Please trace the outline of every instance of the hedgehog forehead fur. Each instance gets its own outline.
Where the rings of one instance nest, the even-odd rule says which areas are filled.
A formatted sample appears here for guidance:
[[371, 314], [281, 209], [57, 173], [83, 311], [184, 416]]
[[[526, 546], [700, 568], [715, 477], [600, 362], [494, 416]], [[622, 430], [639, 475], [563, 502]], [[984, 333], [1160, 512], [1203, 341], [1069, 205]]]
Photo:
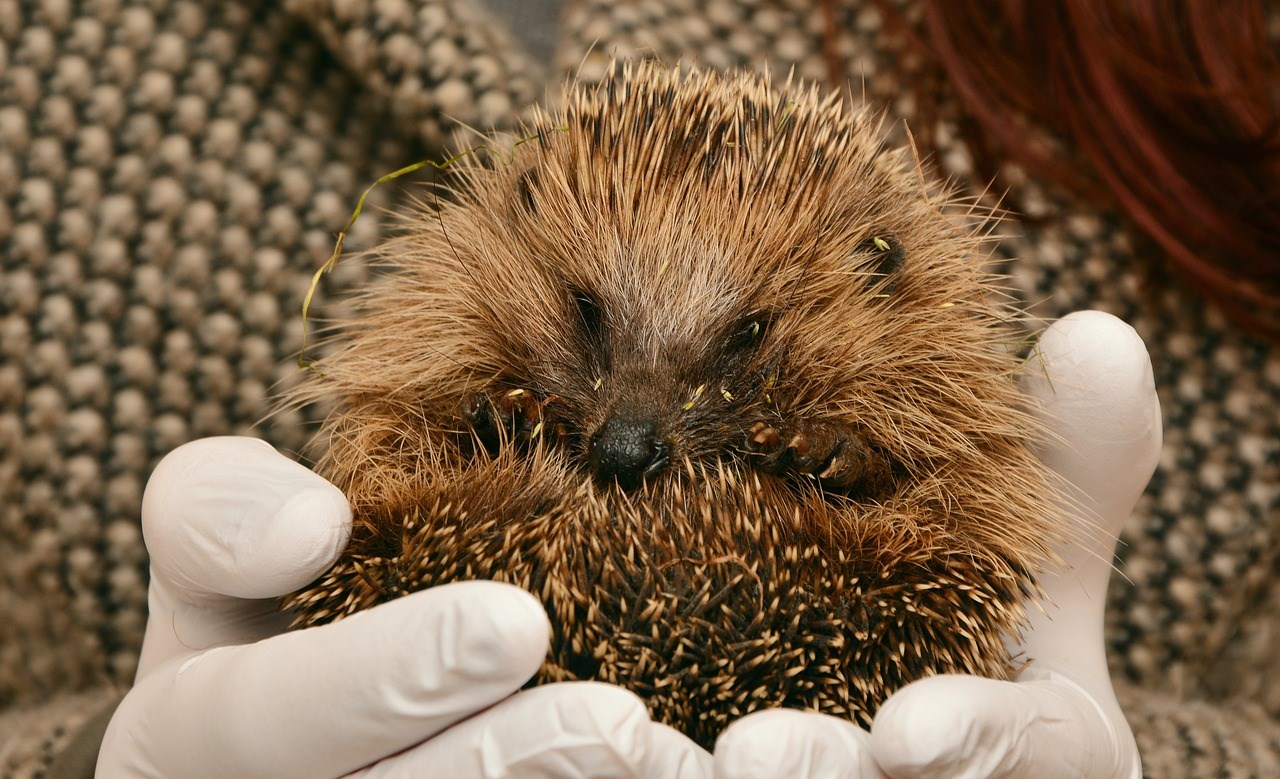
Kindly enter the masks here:
[[[1043, 472], [1031, 451], [1037, 429], [1021, 406], [1003, 323], [1008, 315], [981, 263], [981, 239], [959, 227], [942, 190], [927, 185], [906, 154], [883, 145], [874, 116], [805, 87], [771, 85], [767, 77], [670, 70], [645, 63], [598, 87], [569, 86], [561, 110], [535, 113], [526, 141], [498, 159], [460, 161], [448, 198], [425, 197], [403, 218], [398, 236], [372, 252], [387, 273], [356, 299], [356, 315], [336, 328], [331, 351], [296, 399], [337, 401], [321, 440], [320, 470], [348, 493], [361, 526], [354, 549], [330, 576], [293, 601], [309, 621], [323, 621], [420, 586], [476, 576], [513, 581], [543, 594], [564, 638], [544, 679], [595, 677], [669, 692], [647, 640], [652, 624], [618, 628], [620, 615], [684, 614], [660, 628], [688, 644], [683, 626], [709, 624], [699, 576], [740, 594], [713, 602], [734, 615], [705, 646], [744, 632], [829, 681], [833, 662], [860, 664], [877, 679], [856, 702], [829, 703], [828, 692], [770, 698], [862, 717], [891, 683], [942, 670], [996, 673], [1007, 664], [998, 636], [1021, 622], [1020, 600], [1047, 557], [1054, 512]], [[662, 452], [636, 491], [590, 477], [600, 432], [618, 419], [643, 421], [644, 440]], [[775, 612], [781, 602], [821, 616], [822, 661], [778, 639], [793, 617]], [[682, 574], [690, 545], [709, 558], [739, 560], [733, 572]], [[741, 712], [750, 694], [717, 677], [720, 720]], [[908, 664], [896, 648], [874, 658], [848, 646], [869, 636], [890, 646], [922, 644]], [[631, 594], [622, 607], [598, 590], [604, 580]], [[710, 704], [695, 695], [663, 704], [671, 712]], [[768, 620], [740, 621], [775, 592]], [[593, 575], [565, 569], [565, 560], [598, 561]], [[796, 586], [820, 601], [795, 605]], [[884, 609], [884, 634], [868, 615]], [[884, 605], [903, 592], [902, 612]]]

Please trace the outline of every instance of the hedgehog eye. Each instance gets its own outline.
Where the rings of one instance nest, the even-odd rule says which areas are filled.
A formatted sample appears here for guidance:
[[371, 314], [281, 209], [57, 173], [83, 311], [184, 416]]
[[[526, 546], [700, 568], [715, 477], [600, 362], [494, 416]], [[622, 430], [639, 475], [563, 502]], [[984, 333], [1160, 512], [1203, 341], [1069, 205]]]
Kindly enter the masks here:
[[602, 336], [604, 327], [602, 311], [597, 300], [590, 294], [579, 288], [571, 288], [570, 296], [585, 334], [592, 340], [597, 340]]
[[905, 261], [905, 250], [899, 239], [893, 232], [885, 230], [874, 235], [859, 244], [857, 251], [857, 257], [869, 257], [868, 267], [874, 284], [883, 284], [881, 291], [884, 294], [892, 293], [896, 287], [899, 275]]
[[761, 311], [740, 319], [730, 331], [730, 335], [726, 346], [728, 351], [735, 352], [745, 351], [756, 348], [763, 340], [772, 323], [772, 317]]

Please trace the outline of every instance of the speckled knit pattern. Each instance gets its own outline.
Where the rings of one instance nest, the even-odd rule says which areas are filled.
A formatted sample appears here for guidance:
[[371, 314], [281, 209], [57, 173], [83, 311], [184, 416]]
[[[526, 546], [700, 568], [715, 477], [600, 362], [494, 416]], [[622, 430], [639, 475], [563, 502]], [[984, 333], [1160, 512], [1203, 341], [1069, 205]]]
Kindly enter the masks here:
[[[363, 184], [422, 155], [460, 124], [504, 127], [544, 90], [543, 74], [468, 0], [0, 0], [0, 626], [0, 769], [0, 776], [39, 776], [70, 733], [109, 692], [72, 693], [131, 680], [145, 619], [145, 558], [137, 521], [142, 485], [155, 460], [178, 444], [204, 435], [252, 432], [289, 451], [308, 434], [295, 414], [262, 423], [272, 386], [296, 376], [290, 357], [301, 344], [297, 313], [312, 271], [324, 259]], [[1151, 349], [1166, 420], [1166, 444], [1160, 469], [1124, 534], [1108, 617], [1111, 655], [1150, 776], [1280, 776], [1280, 674], [1274, 673], [1280, 630], [1280, 351], [1242, 336], [1150, 260], [1151, 251], [1121, 220], [1029, 183], [1012, 168], [1002, 173], [1008, 206], [1038, 219], [1001, 228], [1016, 284], [1036, 315], [1051, 318], [1084, 306], [1111, 311], [1135, 325]], [[811, 0], [571, 0], [553, 73], [602, 79], [609, 57], [654, 56], [721, 67], [762, 67], [828, 83], [821, 17]], [[841, 0], [835, 45], [851, 90], [912, 123], [921, 121], [910, 85], [920, 71], [869, 1]], [[976, 186], [947, 94], [940, 93], [939, 162], [962, 186]], [[380, 226], [373, 210], [361, 220], [351, 244], [372, 240]], [[333, 282], [358, 283], [361, 269], [351, 264]]]
[[1117, 694], [1136, 735], [1146, 777], [1208, 779], [1222, 777], [1259, 779], [1280, 776], [1280, 726], [1274, 717], [1255, 704], [1243, 701], [1209, 703], [1185, 698], [1160, 689], [1138, 688], [1121, 683], [1117, 688]]
[[[1109, 311], [1133, 325], [1149, 346], [1165, 420], [1165, 445], [1158, 470], [1122, 536], [1108, 612], [1109, 652], [1115, 674], [1139, 686], [1126, 696], [1150, 776], [1280, 776], [1278, 643], [1280, 636], [1280, 586], [1276, 585], [1280, 532], [1280, 351], [1232, 328], [1191, 291], [1158, 267], [1158, 255], [1122, 220], [1031, 182], [1012, 166], [1001, 173], [1004, 207], [1035, 219], [1002, 224], [1000, 254], [1018, 260], [1010, 265], [1016, 287], [1032, 315], [1049, 320], [1086, 307]], [[590, 79], [603, 78], [610, 54], [698, 62], [718, 67], [768, 67], [776, 74], [795, 73], [830, 84], [828, 61], [821, 49], [823, 22], [815, 4], [798, 0], [646, 0], [618, 5], [607, 0], [574, 0], [565, 15], [566, 37], [557, 53], [557, 66]], [[903, 87], [920, 73], [915, 61], [890, 41], [885, 20], [871, 2], [838, 2], [836, 48], [851, 91], [886, 109], [891, 127], [901, 123], [936, 134], [940, 172], [961, 185], [961, 195], [981, 192], [958, 132], [954, 102], [946, 93], [937, 95], [940, 123], [922, 129], [912, 89]], [[1146, 701], [1142, 689], [1160, 690], [1163, 697]], [[913, 4], [902, 2], [910, 19]]]
[[60, 761], [64, 766], [69, 762], [66, 758], [69, 745], [81, 735], [80, 728], [90, 719], [103, 714], [105, 708], [118, 701], [120, 693], [110, 687], [77, 694], [65, 694], [48, 703], [32, 708], [20, 707], [0, 714], [0, 736], [5, 736], [0, 742], [0, 775], [8, 779], [36, 779], [47, 776], [57, 779], [66, 779], [56, 773]]
[[[369, 127], [338, 127], [347, 86], [320, 66], [324, 50], [302, 40], [287, 55], [272, 43], [297, 24], [279, 11], [256, 18], [247, 6], [228, 3], [213, 11], [199, 3], [102, 4], [95, 13], [78, 13], [66, 3], [6, 4], [0, 11], [8, 57], [0, 119], [3, 221], [12, 225], [3, 244], [0, 444], [0, 548], [11, 598], [0, 602], [0, 623], [16, 627], [0, 639], [0, 701], [20, 701], [60, 687], [131, 677], [145, 617], [145, 573], [137, 517], [145, 474], [158, 456], [183, 441], [221, 431], [244, 430], [266, 411], [266, 388], [282, 378], [280, 356], [297, 343], [288, 321], [299, 299], [299, 272], [317, 259], [362, 175], [351, 153], [318, 139], [370, 138]], [[265, 432], [287, 446], [299, 441], [287, 422]]]
[[[299, 417], [287, 414], [255, 426], [268, 413], [271, 388], [297, 375], [288, 357], [300, 347], [300, 306], [312, 272], [325, 259], [361, 188], [378, 175], [417, 159], [455, 120], [477, 126], [510, 124], [513, 106], [528, 104], [542, 79], [495, 26], [459, 3], [382, 0], [367, 17], [342, 15], [336, 9], [367, 4], [176, 0], [0, 0], [0, 561], [0, 709], [37, 703], [57, 693], [132, 680], [145, 621], [146, 568], [137, 515], [145, 479], [158, 458], [182, 442], [213, 434], [254, 433], [289, 451], [300, 448], [308, 434]], [[369, 210], [351, 237], [359, 245], [378, 231], [378, 214]]]
[[540, 96], [544, 69], [532, 67], [521, 58], [496, 56], [505, 39], [495, 39], [494, 24], [478, 6], [461, 3], [395, 1], [374, 3], [337, 0], [285, 0], [285, 6], [302, 18], [310, 20], [340, 62], [356, 75], [362, 88], [381, 99], [401, 128], [414, 128], [427, 143], [437, 148], [447, 139], [446, 130], [458, 122], [481, 131], [510, 127], [514, 116]]

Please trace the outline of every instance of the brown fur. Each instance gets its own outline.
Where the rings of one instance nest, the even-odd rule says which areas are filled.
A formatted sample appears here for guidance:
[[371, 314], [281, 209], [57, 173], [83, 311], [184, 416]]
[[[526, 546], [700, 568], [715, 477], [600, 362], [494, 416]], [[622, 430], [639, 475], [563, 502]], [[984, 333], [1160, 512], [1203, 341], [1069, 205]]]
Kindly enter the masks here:
[[[331, 620], [410, 591], [456, 579], [489, 578], [517, 583], [545, 600], [557, 636], [539, 681], [595, 677], [631, 687], [647, 699], [654, 714], [707, 743], [735, 717], [769, 705], [812, 708], [866, 722], [889, 691], [922, 676], [951, 670], [1004, 677], [1011, 667], [1000, 634], [1016, 630], [1054, 529], [1047, 481], [1030, 448], [1037, 430], [1021, 407], [1004, 318], [980, 259], [981, 239], [960, 229], [942, 194], [928, 189], [904, 153], [883, 147], [872, 119], [808, 88], [776, 88], [760, 77], [673, 72], [645, 64], [600, 88], [570, 87], [562, 113], [540, 115], [510, 160], [459, 163], [451, 200], [423, 202], [405, 218], [400, 235], [375, 251], [387, 275], [360, 295], [357, 316], [337, 328], [335, 349], [297, 400], [335, 399], [318, 468], [350, 497], [359, 521], [350, 550], [328, 575], [292, 600], [304, 624]], [[620, 409], [639, 409], [656, 423], [672, 465], [634, 490], [592, 480], [586, 466], [590, 435]], [[855, 464], [845, 482], [764, 458], [749, 443], [758, 423], [815, 440], [833, 430]], [[486, 447], [459, 410], [477, 396], [500, 399], [517, 388], [526, 391], [528, 424], [511, 423]]]

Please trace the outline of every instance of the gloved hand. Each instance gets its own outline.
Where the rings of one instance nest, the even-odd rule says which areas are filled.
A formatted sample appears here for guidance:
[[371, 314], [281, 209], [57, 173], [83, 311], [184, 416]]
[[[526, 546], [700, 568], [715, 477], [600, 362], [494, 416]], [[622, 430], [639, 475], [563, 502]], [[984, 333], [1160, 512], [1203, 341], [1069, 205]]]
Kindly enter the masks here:
[[514, 587], [488, 582], [466, 582], [417, 593], [326, 626], [286, 633], [287, 617], [278, 612], [276, 598], [309, 583], [338, 557], [350, 533], [351, 514], [343, 494], [324, 480], [252, 438], [219, 438], [194, 442], [176, 450], [158, 465], [143, 498], [143, 529], [152, 562], [148, 623], [136, 683], [114, 714], [99, 754], [98, 775], [108, 777], [494, 777], [710, 777], [710, 756], [673, 730], [651, 722], [640, 699], [616, 687], [585, 683], [551, 685], [513, 694], [538, 668], [548, 647], [548, 622], [540, 603]]
[[1040, 456], [1070, 486], [1061, 507], [1065, 518], [1077, 531], [1077, 542], [1057, 550], [1067, 567], [1042, 575], [1043, 600], [1028, 607], [1029, 631], [1009, 648], [1034, 661], [1012, 682], [957, 675], [936, 676], [904, 687], [883, 704], [869, 733], [846, 721], [813, 713], [773, 710], [747, 716], [727, 729], [715, 746], [714, 766], [717, 779], [848, 778], [1085, 777], [1092, 779], [1137, 779], [1141, 774], [1135, 741], [1114, 696], [1104, 655], [1103, 610], [1116, 537], [1154, 470], [1162, 440], [1160, 411], [1146, 349], [1131, 327], [1101, 312], [1077, 312], [1049, 327], [1029, 361], [1025, 389], [1053, 437]]

